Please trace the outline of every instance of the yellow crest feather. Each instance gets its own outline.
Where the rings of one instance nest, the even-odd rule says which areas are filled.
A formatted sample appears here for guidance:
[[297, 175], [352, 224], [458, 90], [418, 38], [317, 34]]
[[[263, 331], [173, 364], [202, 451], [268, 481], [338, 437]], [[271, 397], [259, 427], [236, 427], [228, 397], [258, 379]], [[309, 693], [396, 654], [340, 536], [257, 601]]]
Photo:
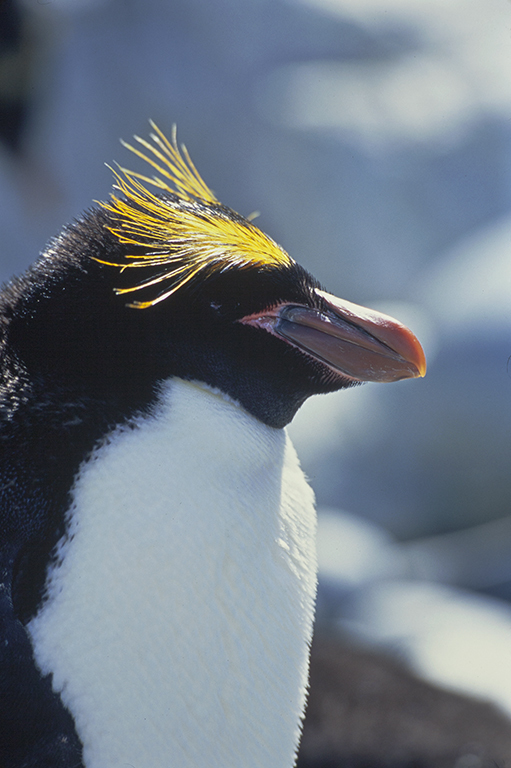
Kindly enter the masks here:
[[[155, 298], [145, 301], [135, 301], [128, 305], [137, 308], [146, 308], [163, 301], [182, 287], [198, 278], [204, 279], [216, 272], [251, 267], [264, 269], [289, 266], [294, 262], [282, 248], [248, 220], [222, 206], [200, 176], [184, 146], [178, 147], [175, 126], [170, 142], [152, 121], [151, 143], [137, 136], [133, 137], [148, 153], [123, 142], [127, 148], [150, 165], [157, 174], [150, 178], [122, 167], [113, 172], [115, 177], [114, 189], [122, 193], [122, 198], [112, 192], [110, 203], [100, 202], [101, 206], [110, 213], [116, 225], [109, 228], [121, 243], [138, 247], [138, 254], [126, 254], [126, 263], [120, 264], [98, 260], [124, 270], [131, 268], [153, 268], [157, 273], [131, 287], [115, 290], [122, 295], [164, 283], [163, 289]], [[156, 188], [160, 193], [152, 191], [148, 186]]]

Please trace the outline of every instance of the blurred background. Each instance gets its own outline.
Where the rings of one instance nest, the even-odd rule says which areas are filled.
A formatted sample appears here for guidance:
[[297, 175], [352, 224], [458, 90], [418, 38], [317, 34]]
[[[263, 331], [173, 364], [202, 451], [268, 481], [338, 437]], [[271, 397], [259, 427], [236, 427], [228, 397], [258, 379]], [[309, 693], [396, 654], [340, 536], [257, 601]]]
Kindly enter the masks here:
[[224, 203], [245, 215], [260, 210], [259, 224], [334, 294], [386, 311], [411, 326], [423, 343], [430, 364], [425, 380], [362, 387], [307, 402], [290, 429], [318, 498], [320, 577], [317, 629], [312, 665], [311, 701], [299, 765], [351, 768], [496, 768], [511, 767], [511, 52], [511, 3], [507, 0], [0, 0], [0, 280], [5, 281], [28, 266], [62, 225], [110, 193], [111, 175], [104, 162], [134, 163], [118, 139], [147, 134], [149, 117], [167, 134], [174, 123], [205, 180]]

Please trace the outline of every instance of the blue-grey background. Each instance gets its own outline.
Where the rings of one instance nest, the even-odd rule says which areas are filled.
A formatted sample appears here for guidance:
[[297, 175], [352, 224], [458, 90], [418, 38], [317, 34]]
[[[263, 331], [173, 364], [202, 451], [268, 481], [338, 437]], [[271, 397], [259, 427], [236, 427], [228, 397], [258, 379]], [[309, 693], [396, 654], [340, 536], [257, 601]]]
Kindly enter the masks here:
[[0, 144], [0, 279], [22, 271], [63, 224], [109, 193], [112, 177], [104, 162], [134, 163], [118, 139], [147, 134], [149, 117], [167, 134], [174, 122], [202, 175], [223, 202], [246, 215], [260, 210], [259, 224], [335, 294], [391, 312], [410, 325], [423, 341], [430, 367], [424, 380], [361, 388], [309, 402], [290, 428], [320, 506], [320, 617], [404, 656], [422, 673], [446, 685], [489, 696], [511, 712], [511, 220], [511, 4], [506, 0], [129, 0], [28, 0], [16, 5], [5, 0], [1, 26], [0, 95], [6, 105], [18, 104], [15, 133]]

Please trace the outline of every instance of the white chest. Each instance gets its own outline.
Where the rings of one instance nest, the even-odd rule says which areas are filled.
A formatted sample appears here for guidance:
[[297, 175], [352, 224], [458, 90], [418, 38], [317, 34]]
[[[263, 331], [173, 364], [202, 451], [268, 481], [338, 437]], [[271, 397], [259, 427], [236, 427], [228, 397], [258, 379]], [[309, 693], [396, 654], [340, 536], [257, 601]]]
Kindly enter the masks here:
[[50, 574], [48, 601], [29, 627], [41, 671], [53, 673], [54, 686], [75, 718], [87, 768], [198, 768], [292, 768], [304, 701], [316, 580], [314, 496], [305, 480], [286, 432], [266, 427], [232, 403], [200, 386], [175, 380], [165, 387], [156, 415], [114, 433], [81, 470], [76, 483], [68, 538], [62, 544], [62, 563]]

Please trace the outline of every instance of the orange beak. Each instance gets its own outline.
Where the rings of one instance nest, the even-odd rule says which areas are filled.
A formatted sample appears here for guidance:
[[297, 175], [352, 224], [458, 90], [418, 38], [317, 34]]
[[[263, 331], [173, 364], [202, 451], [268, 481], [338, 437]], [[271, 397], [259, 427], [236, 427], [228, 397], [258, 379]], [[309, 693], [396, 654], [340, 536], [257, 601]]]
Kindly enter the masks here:
[[422, 347], [413, 333], [397, 320], [378, 312], [338, 298], [322, 291], [317, 291], [324, 301], [324, 311], [301, 305], [283, 304], [260, 314], [245, 318], [242, 322], [260, 327], [280, 337], [316, 359], [323, 362], [346, 378], [356, 381], [392, 382], [408, 378], [423, 377], [426, 372], [426, 361]]

